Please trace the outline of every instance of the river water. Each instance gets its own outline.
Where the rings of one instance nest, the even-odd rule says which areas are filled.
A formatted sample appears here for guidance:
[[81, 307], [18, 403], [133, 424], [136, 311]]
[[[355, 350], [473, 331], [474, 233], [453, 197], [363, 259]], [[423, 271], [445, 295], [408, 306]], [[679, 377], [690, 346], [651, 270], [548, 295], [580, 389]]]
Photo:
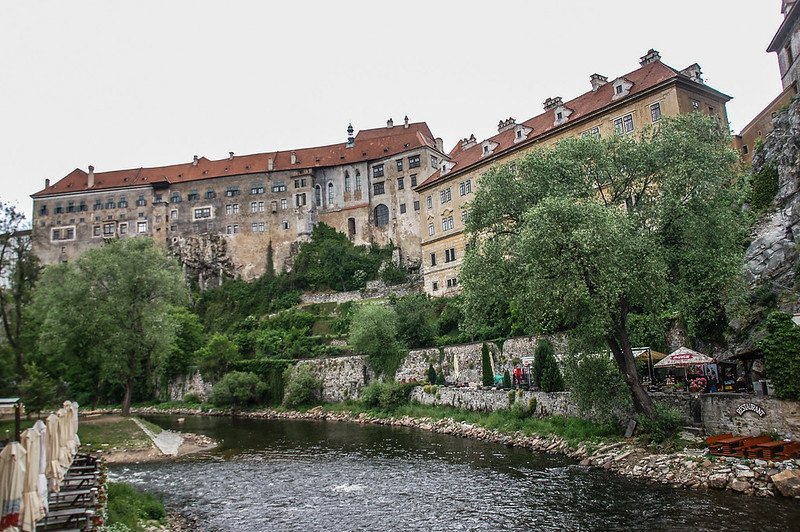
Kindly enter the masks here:
[[752, 498], [723, 492], [674, 489], [619, 477], [606, 471], [580, 466], [571, 460], [413, 429], [338, 422], [236, 419], [224, 417], [186, 417], [185, 424], [178, 427], [175, 416], [154, 416], [147, 419], [163, 427], [205, 434], [222, 442], [214, 451], [171, 462], [112, 466], [111, 479], [129, 482], [162, 495], [169, 509], [197, 518], [199, 531], [286, 531], [501, 530], [538, 531], [563, 530], [800, 531], [800, 504], [793, 500]]

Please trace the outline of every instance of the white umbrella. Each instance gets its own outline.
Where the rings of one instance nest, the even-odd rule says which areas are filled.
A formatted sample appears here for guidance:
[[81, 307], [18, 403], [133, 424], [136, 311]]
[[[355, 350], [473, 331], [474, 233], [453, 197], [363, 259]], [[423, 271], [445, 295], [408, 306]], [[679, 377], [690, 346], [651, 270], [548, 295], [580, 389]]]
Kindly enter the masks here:
[[77, 402], [71, 402], [72, 415], [73, 427], [72, 427], [76, 449], [80, 446], [80, 440], [78, 436], [79, 422], [79, 406]]
[[63, 479], [63, 475], [59, 461], [60, 452], [60, 448], [58, 424], [58, 418], [56, 414], [50, 414], [46, 420], [47, 454], [48, 459], [46, 472], [49, 482], [51, 491], [58, 492]]
[[20, 525], [20, 514], [25, 474], [25, 449], [17, 442], [12, 442], [5, 446], [0, 454], [0, 531]]
[[40, 459], [40, 432], [32, 428], [25, 431], [21, 436], [21, 443], [26, 452], [26, 467], [22, 497], [22, 504], [20, 512], [20, 526], [24, 532], [30, 532], [35, 531], [36, 522], [45, 516], [45, 511], [38, 490], [38, 483]]
[[59, 452], [57, 458], [62, 470], [62, 475], [68, 470], [72, 462], [72, 446], [74, 446], [71, 435], [71, 428], [72, 424], [69, 418], [69, 412], [66, 408], [62, 408], [57, 411], [57, 417], [58, 421], [57, 428], [59, 435]]
[[37, 486], [37, 488], [43, 508], [47, 512], [48, 510], [48, 488], [46, 474], [48, 464], [47, 455], [47, 431], [45, 423], [39, 419], [32, 428], [39, 433], [39, 448], [40, 446]]
[[707, 364], [713, 363], [713, 359], [706, 355], [685, 347], [680, 347], [654, 365], [655, 368], [684, 367]]

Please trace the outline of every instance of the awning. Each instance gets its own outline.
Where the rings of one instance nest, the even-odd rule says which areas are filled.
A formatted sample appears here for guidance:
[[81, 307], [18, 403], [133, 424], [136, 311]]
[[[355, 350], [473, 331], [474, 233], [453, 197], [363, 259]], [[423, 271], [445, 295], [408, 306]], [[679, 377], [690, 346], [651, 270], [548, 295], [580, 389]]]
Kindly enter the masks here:
[[680, 347], [671, 353], [653, 366], [657, 368], [683, 367], [713, 363], [714, 359], [706, 355], [685, 347]]
[[650, 360], [651, 356], [653, 361], [659, 361], [668, 356], [664, 353], [659, 352], [648, 347], [644, 347], [642, 348], [633, 348], [632, 351], [635, 359], [642, 360]]

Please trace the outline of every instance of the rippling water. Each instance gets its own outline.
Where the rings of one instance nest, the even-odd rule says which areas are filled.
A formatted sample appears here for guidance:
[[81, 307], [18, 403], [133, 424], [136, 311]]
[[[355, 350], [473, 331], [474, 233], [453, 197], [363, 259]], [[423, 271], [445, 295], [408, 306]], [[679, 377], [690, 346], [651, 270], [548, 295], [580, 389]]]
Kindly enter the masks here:
[[[493, 530], [693, 530], [800, 530], [800, 505], [797, 501], [751, 498], [727, 493], [672, 489], [622, 478], [607, 472], [584, 467], [565, 459], [412, 429], [330, 422], [188, 417], [181, 430], [206, 434], [223, 442], [215, 451], [173, 462], [112, 467], [112, 479], [127, 481], [161, 494], [170, 508], [198, 518], [200, 530], [230, 531]], [[174, 417], [159, 416], [147, 419], [168, 428], [176, 428]]]

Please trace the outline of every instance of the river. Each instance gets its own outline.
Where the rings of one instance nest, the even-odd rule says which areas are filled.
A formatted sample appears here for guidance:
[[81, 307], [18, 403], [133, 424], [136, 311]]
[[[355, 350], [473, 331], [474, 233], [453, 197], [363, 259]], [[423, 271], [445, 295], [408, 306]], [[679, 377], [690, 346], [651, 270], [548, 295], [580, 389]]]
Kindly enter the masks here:
[[607, 471], [580, 466], [572, 460], [408, 428], [319, 421], [256, 420], [221, 417], [188, 417], [179, 427], [176, 416], [155, 416], [146, 418], [162, 427], [209, 435], [222, 443], [213, 451], [169, 462], [111, 466], [111, 479], [125, 481], [162, 495], [168, 508], [196, 518], [202, 531], [233, 531], [490, 530], [548, 531], [553, 530], [674, 530], [711, 531], [723, 530], [800, 531], [800, 504], [794, 500], [753, 498], [724, 492], [675, 489], [620, 477]]

